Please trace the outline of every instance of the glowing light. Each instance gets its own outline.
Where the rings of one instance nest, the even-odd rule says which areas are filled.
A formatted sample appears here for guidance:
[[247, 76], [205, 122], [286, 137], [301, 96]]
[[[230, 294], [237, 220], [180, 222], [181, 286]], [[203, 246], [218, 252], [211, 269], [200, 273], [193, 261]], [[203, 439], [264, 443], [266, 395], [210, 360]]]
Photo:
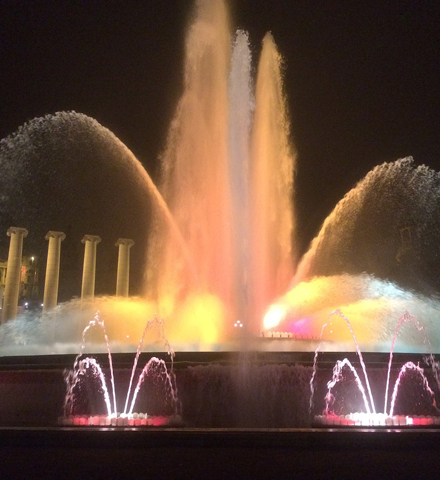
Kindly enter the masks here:
[[243, 325], [239, 319], [235, 324], [234, 322], [234, 327], [241, 327], [239, 328], [243, 327]]
[[199, 294], [197, 295], [188, 295], [187, 299], [178, 306], [173, 314], [172, 319], [167, 325], [167, 337], [171, 344], [181, 341], [195, 341], [204, 344], [211, 344], [216, 342], [223, 337], [223, 332], [226, 316], [224, 306], [220, 299], [213, 295], [205, 294]]
[[401, 415], [395, 415], [391, 416], [381, 413], [370, 413], [356, 412], [346, 415], [339, 416], [337, 415], [321, 415], [315, 416], [315, 422], [320, 424], [334, 426], [394, 426], [423, 425], [440, 425], [440, 417], [436, 416], [416, 417]]
[[269, 329], [273, 328], [277, 326], [285, 316], [286, 312], [284, 306], [274, 304], [270, 306], [267, 312], [264, 317], [263, 325], [265, 329]]

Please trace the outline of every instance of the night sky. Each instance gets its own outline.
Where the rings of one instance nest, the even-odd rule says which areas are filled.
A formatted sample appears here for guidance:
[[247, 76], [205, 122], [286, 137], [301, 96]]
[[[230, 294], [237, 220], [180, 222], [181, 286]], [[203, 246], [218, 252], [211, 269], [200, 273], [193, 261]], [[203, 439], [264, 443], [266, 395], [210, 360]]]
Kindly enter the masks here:
[[[232, 25], [249, 31], [255, 66], [264, 32], [271, 30], [285, 62], [285, 87], [292, 123], [292, 139], [298, 151], [296, 197], [300, 235], [300, 250], [304, 250], [336, 203], [375, 165], [409, 155], [414, 156], [416, 162], [440, 170], [440, 1], [414, 1], [245, 0], [231, 1]], [[114, 132], [139, 158], [153, 177], [157, 176], [157, 158], [165, 144], [168, 127], [181, 92], [185, 30], [192, 11], [192, 3], [185, 0], [103, 1], [60, 1], [0, 0], [0, 138], [9, 135], [25, 122], [35, 117], [62, 110], [73, 110], [89, 115]]]

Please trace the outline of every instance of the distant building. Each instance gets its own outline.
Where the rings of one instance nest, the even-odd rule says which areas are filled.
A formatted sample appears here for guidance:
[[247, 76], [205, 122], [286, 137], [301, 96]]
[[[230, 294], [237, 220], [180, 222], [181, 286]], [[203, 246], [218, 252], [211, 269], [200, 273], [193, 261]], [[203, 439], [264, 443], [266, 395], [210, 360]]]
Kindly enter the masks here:
[[[34, 256], [23, 256], [20, 279], [19, 298], [19, 303], [22, 307], [25, 302], [34, 302], [38, 300], [39, 296], [39, 275], [38, 258]], [[7, 260], [0, 257], [0, 308], [2, 308], [5, 283], [7, 271]]]

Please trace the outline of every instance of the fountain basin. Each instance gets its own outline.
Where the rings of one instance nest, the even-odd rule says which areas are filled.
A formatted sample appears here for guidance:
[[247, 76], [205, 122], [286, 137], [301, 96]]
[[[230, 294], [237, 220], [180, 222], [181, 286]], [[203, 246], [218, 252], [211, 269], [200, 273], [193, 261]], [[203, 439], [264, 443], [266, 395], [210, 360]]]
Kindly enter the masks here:
[[[338, 359], [348, 354], [330, 352], [320, 354], [315, 381], [312, 410], [310, 412], [310, 385], [314, 356], [312, 352], [177, 352], [174, 364], [174, 369], [180, 406], [180, 420], [161, 413], [159, 408], [147, 416], [153, 424], [161, 417], [169, 418], [169, 426], [181, 428], [227, 428], [310, 428], [317, 423], [317, 416], [323, 415], [328, 382], [332, 377], [332, 369]], [[74, 355], [56, 355], [52, 356], [0, 357], [0, 427], [62, 427], [58, 418], [63, 416], [63, 405], [66, 389], [63, 379], [63, 371], [73, 365]], [[370, 378], [373, 396], [379, 399], [383, 398], [389, 356], [379, 353], [364, 353]], [[117, 403], [123, 405], [133, 360], [133, 353], [127, 354], [114, 354], [114, 363]], [[395, 353], [391, 375], [392, 380], [397, 377], [400, 366], [410, 359], [415, 362], [422, 361], [422, 356]], [[75, 412], [77, 423], [89, 424], [107, 417], [106, 412], [94, 411]], [[417, 425], [420, 416], [426, 419], [433, 417], [432, 412], [415, 411], [404, 416], [414, 419], [412, 425]], [[103, 354], [95, 355], [108, 379], [107, 357]], [[139, 365], [143, 365], [152, 354], [146, 352], [141, 354]], [[121, 427], [137, 427], [135, 423], [128, 425], [129, 417], [124, 421], [121, 416]], [[321, 427], [333, 428], [335, 423], [326, 422], [327, 418], [319, 423]], [[436, 418], [432, 422], [420, 420], [421, 425], [436, 427]], [[101, 427], [117, 426], [118, 422], [116, 418], [107, 423]], [[354, 366], [358, 366], [356, 354], [349, 355]], [[403, 427], [396, 422], [390, 423], [384, 425], [391, 428]], [[339, 415], [341, 417], [357, 411], [354, 404], [353, 410]], [[144, 405], [155, 405], [147, 397]], [[135, 406], [134, 411], [147, 411]], [[397, 418], [401, 418], [402, 412], [397, 410]], [[72, 420], [64, 419], [64, 426]], [[167, 362], [167, 355], [163, 353], [163, 359]]]
[[[174, 363], [182, 415], [180, 424], [142, 426], [128, 425], [108, 425], [70, 426], [57, 424], [57, 417], [61, 415], [64, 396], [63, 369], [71, 367], [75, 355], [12, 357], [0, 357], [0, 456], [4, 459], [0, 465], [0, 473], [25, 472], [30, 476], [37, 468], [49, 478], [62, 478], [67, 464], [71, 476], [136, 475], [148, 466], [150, 476], [161, 478], [183, 472], [190, 477], [233, 478], [239, 475], [257, 478], [273, 478], [273, 474], [315, 478], [333, 475], [339, 478], [349, 478], [354, 470], [368, 472], [368, 476], [378, 478], [384, 475], [428, 476], [437, 467], [440, 450], [440, 430], [436, 424], [413, 426], [393, 425], [341, 428], [333, 423], [314, 428], [316, 417], [309, 412], [309, 383], [314, 355], [310, 352], [178, 352]], [[331, 378], [333, 366], [343, 353], [321, 353], [318, 366], [315, 411], [322, 411], [327, 381]], [[381, 395], [389, 356], [366, 352], [365, 359], [371, 376], [373, 393]], [[134, 358], [131, 354], [114, 354], [115, 377], [117, 382], [127, 379]], [[397, 375], [399, 366], [409, 360], [418, 361], [417, 355], [395, 354], [392, 375]], [[101, 418], [96, 416], [79, 417], [86, 423]], [[106, 355], [95, 355], [104, 366]], [[349, 354], [354, 366], [357, 357]]]

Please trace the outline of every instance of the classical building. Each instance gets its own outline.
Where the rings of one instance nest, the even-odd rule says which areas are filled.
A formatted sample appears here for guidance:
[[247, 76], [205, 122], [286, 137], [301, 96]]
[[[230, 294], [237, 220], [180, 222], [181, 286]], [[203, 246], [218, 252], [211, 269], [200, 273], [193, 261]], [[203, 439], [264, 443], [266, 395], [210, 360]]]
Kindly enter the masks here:
[[[23, 256], [20, 277], [19, 298], [21, 303], [28, 301], [34, 301], [38, 299], [39, 293], [39, 275], [38, 258], [34, 256]], [[0, 259], [0, 309], [3, 304], [3, 297], [6, 277], [7, 269], [7, 256], [2, 256]]]

